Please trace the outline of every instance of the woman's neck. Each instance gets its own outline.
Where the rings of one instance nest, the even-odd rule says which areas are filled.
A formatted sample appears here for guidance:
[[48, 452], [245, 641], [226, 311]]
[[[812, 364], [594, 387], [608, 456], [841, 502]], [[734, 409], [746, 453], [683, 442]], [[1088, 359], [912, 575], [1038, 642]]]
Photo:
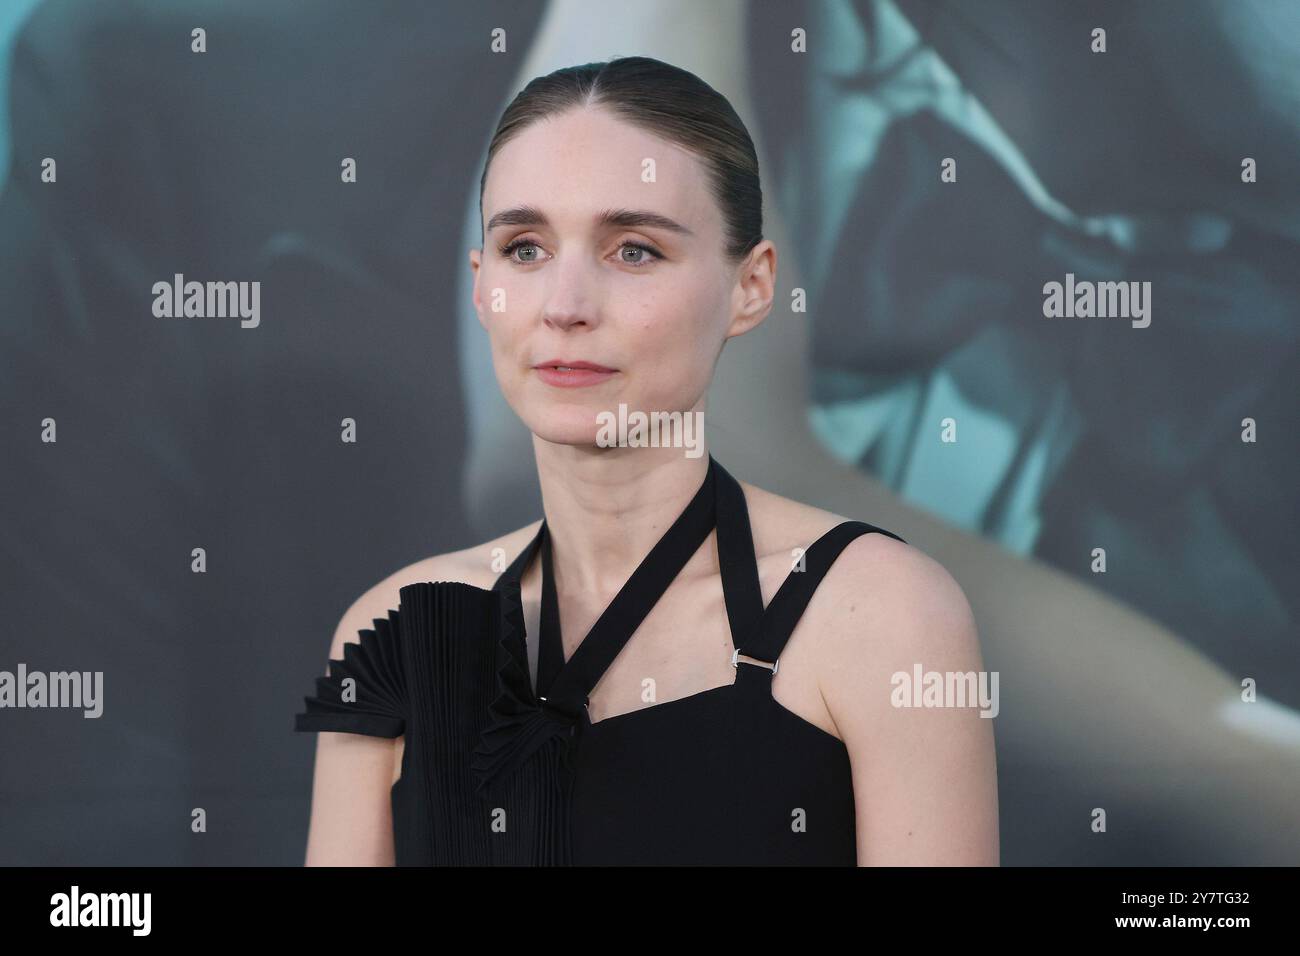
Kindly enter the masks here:
[[706, 444], [700, 443], [698, 457], [688, 457], [682, 448], [589, 448], [548, 443], [534, 436], [534, 446], [545, 519], [550, 536], [557, 587], [609, 598], [613, 596], [696, 495], [706, 476], [710, 459]]

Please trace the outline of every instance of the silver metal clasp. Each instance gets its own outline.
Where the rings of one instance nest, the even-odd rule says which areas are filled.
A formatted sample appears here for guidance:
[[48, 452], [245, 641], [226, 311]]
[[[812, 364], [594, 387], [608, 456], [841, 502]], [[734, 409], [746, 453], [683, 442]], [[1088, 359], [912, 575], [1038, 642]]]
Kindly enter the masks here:
[[[776, 674], [779, 663], [779, 658], [775, 661], [771, 662], [767, 662], [750, 659], [742, 662], [769, 668], [772, 672], [773, 676]], [[733, 667], [738, 667], [739, 662], [739, 648], [735, 648], [731, 657], [731, 663]]]

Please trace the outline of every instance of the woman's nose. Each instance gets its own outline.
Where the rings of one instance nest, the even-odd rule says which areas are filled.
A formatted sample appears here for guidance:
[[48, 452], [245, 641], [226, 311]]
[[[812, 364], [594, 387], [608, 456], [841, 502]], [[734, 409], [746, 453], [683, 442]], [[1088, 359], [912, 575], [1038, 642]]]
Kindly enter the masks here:
[[543, 307], [542, 318], [545, 323], [559, 329], [565, 329], [578, 324], [594, 325], [597, 320], [598, 280], [589, 266], [571, 257], [570, 261], [562, 263], [557, 259], [552, 263], [554, 267], [549, 274], [550, 284]]

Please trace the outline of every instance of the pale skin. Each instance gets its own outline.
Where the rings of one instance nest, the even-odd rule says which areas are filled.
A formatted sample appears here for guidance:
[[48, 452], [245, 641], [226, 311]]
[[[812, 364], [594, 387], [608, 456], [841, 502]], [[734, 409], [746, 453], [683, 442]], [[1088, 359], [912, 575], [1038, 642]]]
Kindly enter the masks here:
[[[555, 569], [566, 658], [701, 484], [708, 460], [671, 449], [597, 447], [596, 412], [623, 402], [641, 409], [701, 410], [724, 342], [754, 330], [772, 310], [777, 261], [775, 244], [764, 240], [738, 264], [725, 260], [722, 212], [707, 192], [706, 172], [693, 155], [598, 109], [580, 109], [532, 126], [497, 154], [484, 193], [485, 250], [470, 250], [478, 318], [489, 336], [501, 391], [532, 432], [544, 511], [555, 542]], [[771, 689], [776, 702], [845, 742], [853, 769], [859, 864], [997, 864], [998, 858], [996, 777], [992, 725], [972, 708], [913, 710], [891, 707], [891, 675], [921, 662], [931, 670], [978, 671], [983, 668], [973, 616], [961, 588], [937, 562], [910, 545], [874, 533], [854, 540], [838, 557], [787, 643]], [[592, 721], [688, 696], [736, 679], [713, 535], [670, 586], [589, 696]], [[319, 739], [307, 863], [390, 865], [394, 858], [389, 788], [401, 774], [402, 741], [323, 732]], [[398, 604], [398, 589], [411, 581], [450, 580], [488, 588], [499, 574], [501, 556], [514, 557], [536, 533], [536, 522], [495, 540], [406, 567], [365, 593], [341, 620], [329, 656]], [[742, 482], [750, 513], [765, 604], [790, 572], [794, 555], [844, 518]], [[591, 361], [618, 370], [608, 380], [585, 388], [561, 389], [542, 381], [531, 365], [556, 356]], [[607, 209], [645, 209], [687, 227], [689, 234], [655, 226], [601, 225], [597, 217]], [[530, 646], [538, 630], [540, 568], [535, 561], [522, 581]], [[526, 205], [548, 220], [491, 225], [498, 212]], [[659, 185], [649, 194], [638, 188], [642, 156], [656, 156]], [[490, 290], [504, 289], [508, 308], [493, 312]], [[655, 702], [643, 700], [643, 679], [655, 681]], [[663, 256], [649, 256], [628, 243], [647, 244]], [[503, 257], [500, 246], [524, 242]]]

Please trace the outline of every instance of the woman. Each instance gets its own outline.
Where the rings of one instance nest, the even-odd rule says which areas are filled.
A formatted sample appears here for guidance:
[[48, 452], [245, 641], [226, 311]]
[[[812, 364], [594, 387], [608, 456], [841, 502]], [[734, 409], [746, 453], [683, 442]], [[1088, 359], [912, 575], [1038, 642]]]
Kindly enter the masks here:
[[418, 562], [371, 589], [343, 619], [331, 651], [331, 668], [297, 725], [320, 736], [307, 864], [507, 863], [996, 864], [998, 857], [993, 733], [977, 706], [901, 706], [899, 673], [978, 674], [983, 669], [971, 612], [962, 591], [942, 567], [889, 531], [810, 507], [736, 480], [703, 448], [606, 442], [602, 415], [700, 412], [726, 341], [754, 331], [772, 309], [777, 250], [762, 234], [762, 198], [753, 141], [727, 101], [694, 75], [654, 59], [634, 57], [560, 70], [531, 82], [505, 111], [491, 144], [481, 186], [484, 249], [470, 251], [476, 313], [487, 332], [501, 393], [532, 433], [545, 519], [480, 546]]
[[[784, 495], [905, 532], [909, 542], [953, 571], [973, 609], [985, 666], [998, 673], [1005, 704], [997, 718], [999, 810], [1008, 824], [1000, 832], [1000, 857], [1029, 863], [1289, 865], [1300, 851], [1300, 714], [1277, 701], [1244, 693], [1243, 678], [1260, 676], [1225, 670], [1178, 633], [1074, 573], [1006, 550], [997, 541], [958, 527], [896, 492], [881, 479], [838, 458], [809, 425], [814, 328], [831, 306], [814, 292], [815, 254], [794, 239], [793, 221], [811, 193], [800, 186], [765, 207], [764, 233], [781, 251], [779, 305], [760, 335], [744, 336], [717, 370], [709, 392], [710, 448], [732, 470]], [[779, 15], [747, 0], [659, 0], [653, 5], [629, 5], [612, 18], [599, 0], [552, 0], [517, 69], [517, 84], [606, 50], [635, 49], [695, 71], [724, 93], [740, 114], [749, 118], [769, 197], [777, 194], [773, 171], [792, 144], [776, 118], [799, 120], [805, 105], [787, 89], [796, 74], [816, 69], [842, 76], [844, 48], [858, 53], [881, 82], [869, 98], [882, 112], [922, 110], [929, 89], [947, 105], [943, 122], [973, 144], [980, 140], [972, 124], [985, 108], [968, 93], [949, 98], [948, 66], [935, 61], [933, 51], [907, 54], [918, 41], [895, 4], [886, 0], [854, 2], [867, 27], [840, 18], [849, 4], [820, 1], [780, 5]], [[480, 387], [491, 373], [491, 351], [472, 321], [473, 282], [466, 282], [461, 304], [463, 390], [470, 400], [464, 505], [485, 536], [532, 520], [536, 492], [527, 450], [533, 438], [500, 394]], [[871, 236], [847, 228], [832, 251], [856, 263]], [[809, 33], [809, 63], [791, 64], [790, 30], [798, 25]], [[466, 245], [476, 243], [482, 214], [468, 195]], [[785, 299], [795, 287], [809, 290], [807, 311], [797, 311]], [[1094, 809], [1105, 808], [1111, 830], [1098, 827]], [[865, 322], [876, 314], [870, 302], [855, 310]], [[906, 54], [909, 70], [893, 69]]]

